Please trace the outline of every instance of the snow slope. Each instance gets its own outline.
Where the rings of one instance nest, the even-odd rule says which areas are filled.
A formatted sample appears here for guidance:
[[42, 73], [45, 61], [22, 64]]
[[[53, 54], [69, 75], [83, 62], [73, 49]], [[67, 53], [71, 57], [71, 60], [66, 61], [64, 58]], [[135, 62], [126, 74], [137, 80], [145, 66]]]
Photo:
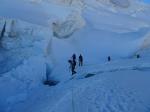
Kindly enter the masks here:
[[[136, 111], [139, 112], [149, 112], [149, 97], [150, 89], [148, 89], [149, 81], [149, 70], [150, 66], [149, 63], [146, 63], [149, 58], [147, 59], [130, 59], [122, 61], [116, 61], [100, 65], [96, 65], [86, 66], [78, 69], [79, 73], [73, 80], [67, 80], [64, 82], [62, 82], [55, 87], [50, 87], [44, 86], [34, 89], [34, 91], [29, 91], [28, 95], [29, 95], [28, 99], [21, 101], [24, 103], [14, 104], [11, 108], [11, 112], [20, 111], [30, 111], [35, 112], [33, 111], [43, 112], [47, 111], [52, 112], [60, 112], [73, 111], [82, 112], [86, 112], [90, 111], [94, 112], [105, 111], [112, 112], [110, 111], [127, 112], [125, 111], [132, 112]], [[96, 75], [88, 78], [84, 78], [84, 74], [85, 75], [89, 73]], [[16, 97], [20, 98], [19, 96]]]
[[[68, 112], [72, 111], [77, 112], [126, 112], [150, 112], [149, 101], [149, 76], [148, 76], [150, 68], [149, 59], [149, 36], [150, 28], [149, 13], [150, 7], [138, 1], [124, 0], [120, 1], [112, 0], [90, 0], [66, 1], [60, 0], [56, 1], [46, 0], [31, 0], [27, 1], [23, 0], [14, 0], [13, 2], [8, 0], [0, 0], [0, 7], [0, 31], [1, 31], [5, 21], [7, 22], [5, 36], [1, 39], [0, 56], [0, 89], [2, 90], [0, 94], [0, 112]], [[73, 53], [79, 54], [83, 54], [85, 66], [81, 68], [77, 67], [77, 73], [74, 79], [70, 80], [70, 74], [67, 61]], [[47, 74], [51, 80], [55, 80], [61, 82], [57, 85], [52, 87], [44, 86], [42, 81], [46, 79]], [[140, 59], [134, 59], [137, 52], [143, 57]], [[113, 61], [107, 64], [107, 56], [111, 56]], [[88, 78], [84, 78], [88, 75], [94, 75]], [[131, 4], [128, 7], [127, 4]]]

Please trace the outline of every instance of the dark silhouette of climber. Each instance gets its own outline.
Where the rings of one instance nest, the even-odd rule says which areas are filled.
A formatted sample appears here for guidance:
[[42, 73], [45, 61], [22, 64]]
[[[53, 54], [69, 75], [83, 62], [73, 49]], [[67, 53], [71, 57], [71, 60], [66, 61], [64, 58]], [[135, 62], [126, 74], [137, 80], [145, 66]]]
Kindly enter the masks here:
[[73, 60], [76, 60], [76, 54], [73, 54], [72, 57]]
[[111, 57], [109, 55], [108, 57], [108, 61], [110, 62], [111, 61]]
[[83, 66], [83, 57], [80, 53], [79, 60], [79, 66]]
[[71, 61], [73, 60], [68, 60], [68, 61], [70, 65], [70, 68], [73, 76], [76, 72], [75, 70], [76, 62], [75, 60]]
[[141, 57], [140, 56], [138, 53], [136, 56], [137, 59]]

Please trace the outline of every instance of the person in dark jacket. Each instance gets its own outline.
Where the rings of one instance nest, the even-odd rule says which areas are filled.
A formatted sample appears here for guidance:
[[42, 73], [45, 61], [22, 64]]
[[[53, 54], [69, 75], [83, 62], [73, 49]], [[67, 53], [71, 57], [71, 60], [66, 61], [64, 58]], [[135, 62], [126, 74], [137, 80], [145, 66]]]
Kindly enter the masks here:
[[74, 59], [74, 61], [70, 60], [68, 60], [68, 61], [70, 65], [70, 68], [73, 76], [76, 72], [75, 69], [76, 63]]
[[72, 57], [73, 60], [76, 60], [76, 54], [73, 54]]
[[83, 57], [80, 53], [79, 60], [79, 66], [83, 66]]
[[138, 54], [137, 53], [136, 58], [140, 58], [140, 55]]
[[73, 65], [75, 69], [76, 67], [76, 60], [71, 61], [73, 62]]
[[72, 56], [72, 61], [73, 63], [72, 62], [73, 66], [74, 70], [76, 67], [76, 56], [75, 52]]
[[109, 55], [108, 57], [108, 61], [110, 62], [111, 61], [111, 57]]

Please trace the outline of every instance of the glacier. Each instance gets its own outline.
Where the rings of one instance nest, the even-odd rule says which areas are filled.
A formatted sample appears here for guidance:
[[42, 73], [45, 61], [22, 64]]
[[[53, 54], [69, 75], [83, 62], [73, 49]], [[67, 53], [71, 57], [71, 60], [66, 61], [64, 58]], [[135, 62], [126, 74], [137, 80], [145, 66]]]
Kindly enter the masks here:
[[[2, 31], [5, 21], [6, 23], [6, 30], [4, 34], [4, 37], [0, 38], [0, 87], [1, 91], [0, 96], [0, 112], [82, 112], [150, 112], [149, 99], [150, 90], [148, 86], [149, 82], [150, 62], [149, 64], [150, 32], [150, 6], [138, 0], [57, 0], [12, 0], [0, 0], [0, 32]], [[81, 68], [77, 66], [77, 74], [72, 78], [67, 60], [70, 59], [73, 53], [79, 54], [83, 54], [84, 58], [84, 66]], [[47, 79], [58, 82], [58, 85], [52, 86], [44, 85], [43, 82]], [[107, 56], [112, 56], [112, 62], [107, 62]], [[135, 58], [137, 54], [140, 54], [140, 59]]]

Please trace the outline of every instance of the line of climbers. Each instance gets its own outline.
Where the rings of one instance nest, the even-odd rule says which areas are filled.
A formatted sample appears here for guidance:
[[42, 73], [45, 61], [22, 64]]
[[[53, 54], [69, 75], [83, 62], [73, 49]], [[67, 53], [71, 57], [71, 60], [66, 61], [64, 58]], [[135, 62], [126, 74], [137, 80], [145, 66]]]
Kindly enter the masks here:
[[[68, 60], [70, 66], [69, 69], [71, 70], [72, 74], [73, 75], [77, 73], [75, 70], [76, 68], [77, 63], [76, 58], [76, 54], [73, 54], [70, 60]], [[78, 58], [79, 67], [83, 66], [83, 56], [80, 54]], [[109, 55], [107, 58], [108, 63], [109, 62], [111, 61], [111, 57]], [[136, 54], [136, 57], [137, 59], [140, 58], [140, 54]]]
[[[70, 65], [69, 69], [71, 70], [72, 74], [72, 75], [76, 73], [75, 69], [77, 64], [76, 58], [76, 54], [73, 54], [71, 59], [69, 60], [68, 61]], [[78, 58], [78, 62], [80, 67], [83, 66], [83, 56], [80, 54]]]

